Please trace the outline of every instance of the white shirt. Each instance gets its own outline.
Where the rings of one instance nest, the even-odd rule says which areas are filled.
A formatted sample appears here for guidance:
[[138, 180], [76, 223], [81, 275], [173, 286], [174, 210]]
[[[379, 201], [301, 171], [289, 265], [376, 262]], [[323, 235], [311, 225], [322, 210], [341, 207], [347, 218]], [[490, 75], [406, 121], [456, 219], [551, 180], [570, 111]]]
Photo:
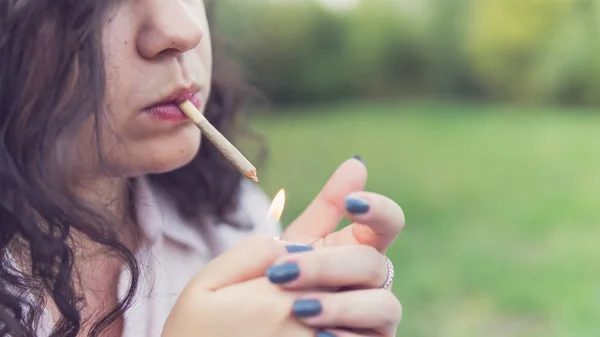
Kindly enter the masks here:
[[[240, 204], [235, 216], [252, 223], [254, 227], [250, 230], [239, 229], [224, 223], [207, 224], [201, 233], [180, 216], [173, 203], [163, 192], [152, 187], [146, 178], [140, 178], [136, 181], [135, 206], [138, 223], [149, 239], [148, 244], [143, 246], [136, 255], [140, 266], [140, 275], [138, 287], [132, 305], [125, 314], [123, 337], [160, 337], [165, 322], [179, 295], [192, 277], [209, 261], [243, 239], [255, 235], [279, 236], [281, 229], [278, 223], [267, 221], [266, 215], [271, 202], [258, 187], [249, 181], [243, 181], [240, 193]], [[119, 280], [119, 299], [124, 297], [129, 285], [130, 276], [128, 270], [124, 269]], [[51, 332], [53, 325], [49, 313], [45, 312], [42, 318], [40, 336], [46, 336]]]

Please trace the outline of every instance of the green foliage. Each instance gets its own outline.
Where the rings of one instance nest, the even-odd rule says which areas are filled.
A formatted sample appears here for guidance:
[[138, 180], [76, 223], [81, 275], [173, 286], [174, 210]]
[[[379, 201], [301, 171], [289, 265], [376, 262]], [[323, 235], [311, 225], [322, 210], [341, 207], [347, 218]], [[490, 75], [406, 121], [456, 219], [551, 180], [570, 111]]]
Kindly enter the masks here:
[[346, 104], [296, 108], [291, 112], [254, 119], [254, 126], [270, 140], [270, 156], [267, 169], [260, 169], [261, 184], [271, 196], [284, 186], [288, 195], [283, 223], [288, 224], [306, 207], [338, 165], [356, 152], [365, 158], [369, 171], [367, 190], [382, 193], [401, 204], [406, 215], [407, 223], [397, 242], [387, 253], [396, 265], [397, 277], [393, 290], [403, 304], [404, 312], [397, 336], [429, 337], [597, 337], [598, 333], [600, 269], [598, 265], [600, 228], [598, 201], [600, 162], [598, 128], [600, 116], [591, 114], [589, 109], [556, 110], [428, 102], [417, 104]]
[[344, 12], [328, 11], [315, 0], [278, 1], [256, 0], [222, 0], [219, 4], [219, 27], [235, 41], [237, 54], [249, 72], [250, 79], [274, 101], [282, 103], [299, 103], [336, 100], [349, 97], [397, 97], [411, 95], [459, 95], [465, 97], [490, 98], [516, 102], [592, 104], [600, 103], [600, 22], [600, 1], [589, 0], [363, 0], [355, 10]]
[[236, 7], [231, 0], [226, 9], [221, 9], [221, 26], [227, 35], [233, 36], [237, 44], [236, 48], [254, 83], [272, 98], [281, 102], [300, 102], [329, 100], [352, 96], [380, 95], [383, 91], [394, 96], [403, 83], [408, 87], [418, 76], [423, 57], [418, 48], [418, 41], [410, 32], [410, 24], [384, 5], [389, 2], [382, 1], [364, 2], [357, 11], [346, 13], [335, 13], [328, 11], [313, 1], [286, 1], [254, 5], [256, 18], [243, 29], [239, 28], [240, 23], [231, 16]]
[[598, 36], [597, 17], [592, 9], [597, 6], [595, 2], [583, 1], [545, 0], [504, 0], [502, 1], [473, 1], [465, 43], [465, 47], [476, 74], [481, 78], [488, 92], [501, 98], [519, 100], [561, 102], [565, 101], [576, 102], [593, 99], [585, 94], [597, 79]]

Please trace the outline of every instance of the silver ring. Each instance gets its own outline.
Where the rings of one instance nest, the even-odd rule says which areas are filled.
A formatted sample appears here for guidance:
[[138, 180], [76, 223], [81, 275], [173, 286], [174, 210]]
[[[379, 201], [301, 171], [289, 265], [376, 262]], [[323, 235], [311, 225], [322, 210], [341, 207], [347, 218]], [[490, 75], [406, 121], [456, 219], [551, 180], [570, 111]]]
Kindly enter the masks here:
[[394, 267], [392, 261], [385, 255], [382, 256], [386, 259], [387, 271], [387, 277], [385, 281], [381, 287], [379, 288], [384, 289], [385, 289], [389, 288], [393, 281], [394, 277]]

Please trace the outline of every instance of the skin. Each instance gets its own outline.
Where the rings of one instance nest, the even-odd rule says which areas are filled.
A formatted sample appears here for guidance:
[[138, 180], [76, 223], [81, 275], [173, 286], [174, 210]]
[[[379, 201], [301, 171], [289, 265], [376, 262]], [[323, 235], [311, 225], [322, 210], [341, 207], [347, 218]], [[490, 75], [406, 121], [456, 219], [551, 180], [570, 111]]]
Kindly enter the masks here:
[[[352, 159], [343, 163], [330, 179], [321, 192], [282, 236], [286, 240], [311, 242], [316, 250], [288, 255], [284, 248], [287, 243], [265, 238], [253, 238], [245, 241], [211, 262], [192, 279], [178, 300], [165, 326], [162, 337], [181, 336], [197, 336], [196, 331], [207, 332], [206, 336], [242, 336], [257, 337], [272, 336], [295, 337], [314, 336], [316, 331], [326, 330], [340, 337], [377, 336], [394, 336], [402, 314], [401, 305], [389, 289], [379, 289], [387, 277], [386, 263], [380, 254], [387, 249], [404, 225], [404, 216], [400, 207], [387, 197], [374, 193], [353, 190], [362, 186], [366, 180], [366, 168], [359, 161]], [[263, 274], [268, 267], [293, 260], [299, 265], [300, 277], [286, 284], [273, 285]], [[292, 311], [294, 302], [300, 299], [319, 299], [324, 309], [321, 314], [310, 318], [293, 318]], [[348, 195], [359, 196], [370, 202], [369, 212], [358, 216], [348, 214], [342, 205]], [[332, 232], [344, 215], [354, 220], [353, 224], [337, 232]], [[228, 317], [227, 322], [239, 322], [239, 324], [219, 325], [221, 317]], [[352, 289], [348, 291], [336, 291], [341, 288]], [[360, 244], [363, 240], [373, 245]], [[207, 318], [199, 321], [194, 317]]]
[[[198, 90], [199, 100], [204, 103], [209, 95], [212, 65], [211, 41], [204, 4], [201, 0], [179, 1], [144, 0], [120, 1], [106, 19], [103, 35], [105, 57], [107, 102], [102, 120], [89, 120], [79, 133], [73, 170], [78, 173], [73, 179], [73, 184], [83, 197], [91, 202], [106, 205], [117, 213], [125, 208], [126, 179], [153, 173], [168, 172], [184, 166], [194, 158], [199, 150], [201, 139], [200, 131], [190, 122], [171, 122], [159, 121], [143, 111], [162, 101], [172, 93], [191, 87]], [[100, 137], [103, 153], [98, 153], [95, 144], [93, 128], [96, 123], [102, 132]], [[105, 165], [100, 165], [100, 158], [104, 158]]]
[[[187, 286], [172, 312], [163, 332], [164, 337], [198, 335], [199, 330], [203, 336], [314, 336], [316, 329], [345, 326], [354, 332], [337, 331], [339, 336], [393, 336], [401, 314], [400, 304], [390, 291], [378, 289], [388, 274], [382, 254], [397, 236], [404, 223], [404, 217], [399, 206], [384, 196], [373, 193], [362, 192], [366, 181], [366, 169], [361, 162], [353, 159], [342, 164], [305, 212], [289, 227], [282, 237], [285, 241], [309, 244], [315, 247], [314, 251], [291, 255], [284, 248], [285, 243], [266, 238], [249, 239], [211, 262]], [[203, 0], [134, 0], [121, 2], [107, 19], [104, 34], [107, 71], [107, 104], [104, 118], [98, 122], [103, 130], [100, 141], [105, 151], [102, 156], [115, 171], [106, 171], [99, 163], [99, 155], [91, 145], [93, 120], [79, 132], [75, 184], [83, 197], [114, 212], [116, 216], [126, 207], [125, 179], [152, 173], [168, 172], [186, 164], [197, 154], [200, 144], [200, 132], [191, 122], [179, 123], [159, 121], [143, 113], [144, 109], [157, 103], [174, 91], [194, 85], [199, 88], [201, 101], [208, 97], [212, 66], [210, 36]], [[116, 304], [120, 263], [105, 255], [78, 261], [82, 289], [89, 302], [82, 316], [95, 321], [97, 313]], [[301, 276], [290, 284], [274, 285], [264, 276], [267, 268], [291, 258], [301, 266]], [[293, 302], [300, 297], [320, 298], [325, 310], [317, 317], [299, 320], [291, 315]], [[370, 202], [369, 213], [358, 216], [348, 214], [344, 208], [344, 199], [352, 192]], [[332, 232], [345, 215], [356, 223], [338, 232]], [[122, 322], [108, 331], [108, 335], [117, 336], [122, 334]], [[350, 287], [357, 290], [341, 292], [324, 290], [337, 288]], [[342, 265], [354, 265], [349, 268], [338, 268]], [[83, 242], [80, 247], [91, 249]]]
[[[197, 154], [200, 144], [200, 131], [191, 122], [179, 123], [158, 121], [142, 111], [162, 100], [174, 91], [193, 86], [199, 87], [201, 100], [205, 102], [209, 94], [212, 64], [210, 35], [203, 2], [198, 0], [186, 1], [136, 0], [121, 2], [109, 19], [104, 34], [106, 57], [108, 101], [106, 124], [114, 131], [116, 135], [108, 135], [102, 139], [103, 146], [111, 151], [107, 154], [110, 165], [118, 168], [118, 174], [133, 178], [148, 173], [158, 173], [170, 171], [187, 164]], [[96, 167], [92, 161], [91, 171]]]
[[[198, 88], [201, 102], [209, 96], [212, 64], [210, 38], [204, 5], [201, 0], [172, 1], [154, 0], [120, 1], [107, 17], [103, 34], [103, 41], [105, 50], [107, 102], [102, 120], [89, 120], [77, 135], [76, 160], [71, 161], [77, 174], [73, 177], [73, 184], [80, 197], [113, 213], [117, 219], [122, 218], [123, 210], [127, 209], [127, 179], [149, 174], [166, 172], [182, 167], [191, 161], [198, 152], [201, 141], [200, 131], [191, 122], [181, 123], [159, 121], [142, 111], [162, 101], [173, 92], [193, 86]], [[114, 306], [118, 302], [117, 287], [122, 263], [111, 257], [96, 254], [99, 248], [74, 234], [78, 250], [87, 258], [78, 258], [76, 266], [81, 280], [79, 290], [85, 294], [88, 304], [81, 315], [90, 322], [97, 320], [102, 312]], [[96, 122], [102, 131], [100, 141], [104, 152], [100, 154], [96, 151], [93, 128]], [[122, 327], [119, 323], [109, 331], [109, 335], [120, 336]], [[47, 304], [56, 321], [60, 317], [52, 302]], [[135, 242], [124, 233], [122, 240], [129, 243], [131, 249], [135, 250]], [[67, 143], [63, 152], [70, 153], [72, 141]], [[99, 164], [101, 156], [108, 165]], [[87, 335], [88, 324], [81, 335]]]

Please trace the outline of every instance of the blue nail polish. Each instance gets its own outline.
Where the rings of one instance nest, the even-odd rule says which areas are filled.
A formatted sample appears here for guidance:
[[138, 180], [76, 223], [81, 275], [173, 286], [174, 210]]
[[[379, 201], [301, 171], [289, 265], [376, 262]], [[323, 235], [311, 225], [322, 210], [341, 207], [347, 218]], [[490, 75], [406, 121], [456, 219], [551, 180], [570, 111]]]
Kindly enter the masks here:
[[338, 337], [332, 333], [324, 331], [319, 331], [316, 336], [317, 337]]
[[366, 163], [364, 159], [364, 158], [357, 154], [356, 154], [352, 156], [352, 158], [357, 160], [361, 162], [362, 163], [364, 164], [362, 165], [366, 165]]
[[345, 206], [348, 212], [354, 214], [364, 214], [368, 212], [369, 210], [369, 203], [365, 200], [361, 198], [355, 197], [348, 197], [345, 201]]
[[304, 245], [290, 245], [286, 246], [286, 250], [290, 253], [294, 253], [303, 252], [314, 250], [312, 246]]
[[286, 283], [292, 281], [298, 277], [300, 272], [299, 267], [296, 263], [292, 262], [286, 263], [272, 266], [266, 270], [266, 275], [272, 283], [279, 284]]
[[322, 306], [320, 301], [316, 300], [309, 299], [307, 300], [298, 300], [294, 303], [293, 308], [293, 312], [296, 317], [302, 318], [311, 317], [319, 315], [322, 311]]

